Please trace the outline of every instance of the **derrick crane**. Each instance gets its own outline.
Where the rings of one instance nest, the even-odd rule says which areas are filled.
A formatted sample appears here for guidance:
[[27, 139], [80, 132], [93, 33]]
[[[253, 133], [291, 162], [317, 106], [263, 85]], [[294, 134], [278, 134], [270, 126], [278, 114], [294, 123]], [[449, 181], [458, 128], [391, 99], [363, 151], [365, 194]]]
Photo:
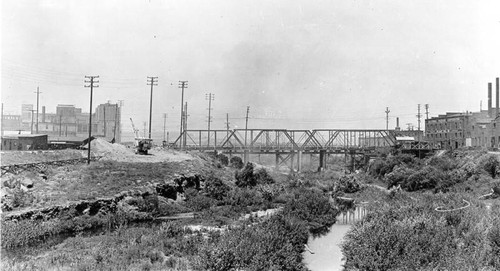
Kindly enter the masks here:
[[135, 138], [134, 142], [135, 152], [137, 154], [143, 154], [147, 155], [148, 154], [148, 150], [151, 149], [152, 143], [152, 139], [148, 138], [140, 137], [139, 135], [139, 131], [135, 126], [133, 122], [132, 118], [130, 118], [131, 123], [134, 133]]

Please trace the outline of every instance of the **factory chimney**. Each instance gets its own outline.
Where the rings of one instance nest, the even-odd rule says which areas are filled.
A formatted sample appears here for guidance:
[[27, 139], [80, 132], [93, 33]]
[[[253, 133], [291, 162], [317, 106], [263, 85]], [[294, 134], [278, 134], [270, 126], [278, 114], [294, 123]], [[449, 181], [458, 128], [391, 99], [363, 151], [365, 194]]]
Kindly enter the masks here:
[[397, 117], [396, 120], [396, 125], [395, 130], [399, 131], [400, 130], [399, 123], [399, 117]]
[[46, 107], [44, 106], [42, 106], [42, 117], [41, 122], [44, 123], [45, 121], [45, 117]]
[[496, 119], [499, 115], [499, 106], [500, 108], [499, 101], [500, 103], [499, 98], [499, 79], [497, 76], [496, 81], [496, 112], [495, 117]]
[[488, 117], [492, 117], [492, 84], [490, 81], [488, 84]]

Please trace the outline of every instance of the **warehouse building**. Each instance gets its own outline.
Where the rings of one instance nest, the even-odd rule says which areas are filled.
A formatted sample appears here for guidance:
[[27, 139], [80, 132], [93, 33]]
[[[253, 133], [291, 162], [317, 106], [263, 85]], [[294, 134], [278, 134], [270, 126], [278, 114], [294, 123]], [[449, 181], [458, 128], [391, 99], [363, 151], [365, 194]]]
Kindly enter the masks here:
[[26, 134], [19, 134], [17, 135], [6, 135], [1, 137], [1, 150], [44, 150], [48, 148], [48, 135]]

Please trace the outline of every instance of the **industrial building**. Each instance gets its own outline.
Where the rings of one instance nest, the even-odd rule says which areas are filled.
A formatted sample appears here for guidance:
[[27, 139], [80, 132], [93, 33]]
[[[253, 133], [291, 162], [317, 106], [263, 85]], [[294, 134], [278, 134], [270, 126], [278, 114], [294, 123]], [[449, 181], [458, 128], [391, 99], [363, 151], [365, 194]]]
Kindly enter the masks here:
[[5, 135], [1, 137], [1, 150], [43, 150], [48, 148], [48, 135], [32, 134], [24, 134], [22, 135]]
[[492, 83], [488, 83], [488, 106], [487, 110], [481, 110], [478, 112], [467, 112], [463, 113], [457, 112], [448, 112], [445, 114], [425, 120], [425, 130], [426, 140], [430, 142], [439, 144], [442, 148], [449, 149], [454, 149], [462, 147], [477, 147], [496, 148], [500, 147], [500, 116], [499, 111], [500, 107], [499, 82], [499, 78], [496, 78], [496, 107], [492, 107]]
[[[81, 108], [78, 108], [73, 105], [61, 104], [57, 105], [55, 113], [46, 113], [46, 106], [42, 106], [40, 111], [37, 115], [32, 104], [23, 104], [21, 108], [21, 115], [2, 115], [2, 131], [9, 131], [9, 134], [24, 134], [29, 133], [43, 134], [48, 135], [48, 141], [71, 142], [80, 142], [87, 138], [89, 134], [89, 113], [83, 113]], [[101, 137], [108, 141], [121, 142], [121, 108], [118, 104], [107, 103], [98, 105], [95, 111], [92, 115], [92, 135], [95, 137]]]

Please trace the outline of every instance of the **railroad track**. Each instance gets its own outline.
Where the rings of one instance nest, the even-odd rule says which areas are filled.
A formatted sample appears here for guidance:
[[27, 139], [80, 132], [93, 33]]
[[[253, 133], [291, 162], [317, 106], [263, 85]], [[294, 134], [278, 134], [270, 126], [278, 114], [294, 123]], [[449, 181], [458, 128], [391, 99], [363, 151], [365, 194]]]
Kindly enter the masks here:
[[[78, 158], [74, 159], [57, 160], [40, 162], [32, 163], [26, 163], [6, 165], [1, 166], [1, 177], [7, 173], [18, 174], [23, 171], [27, 170], [31, 170], [40, 171], [44, 170], [51, 166], [60, 166], [83, 163], [87, 161], [87, 158]], [[90, 158], [92, 162], [98, 160], [103, 156], [95, 156]]]

